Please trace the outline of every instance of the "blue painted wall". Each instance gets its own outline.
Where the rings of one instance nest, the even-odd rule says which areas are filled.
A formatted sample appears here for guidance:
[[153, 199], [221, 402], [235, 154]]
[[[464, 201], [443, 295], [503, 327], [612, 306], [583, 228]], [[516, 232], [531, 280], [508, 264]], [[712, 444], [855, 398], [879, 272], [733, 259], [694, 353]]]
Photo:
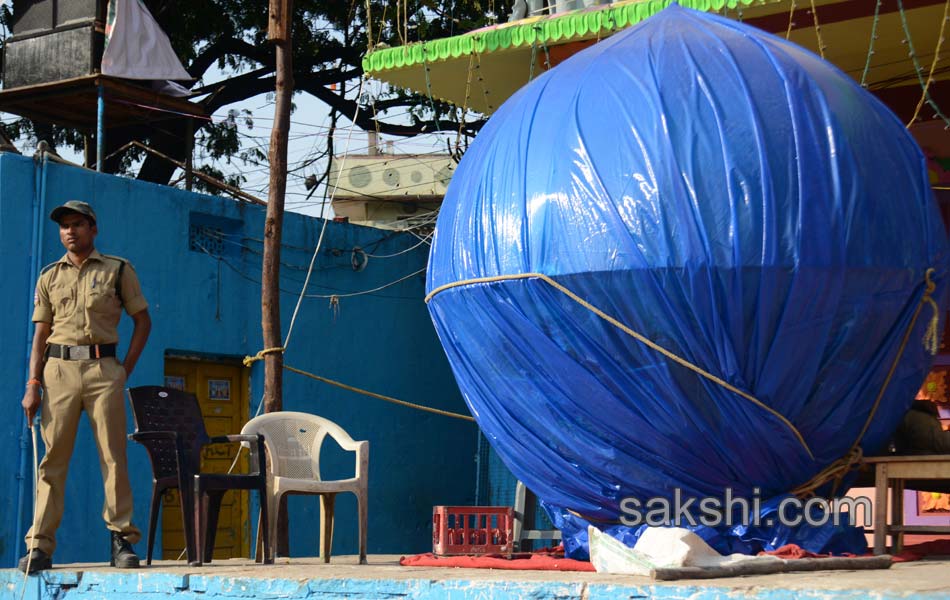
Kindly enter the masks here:
[[166, 600], [171, 597], [181, 600], [246, 600], [250, 598], [280, 598], [286, 600], [350, 600], [354, 598], [418, 600], [517, 600], [530, 599], [591, 600], [643, 599], [660, 600], [885, 600], [946, 600], [947, 594], [941, 589], [943, 563], [929, 566], [924, 563], [894, 566], [888, 572], [865, 570], [859, 583], [855, 572], [844, 572], [839, 579], [832, 571], [820, 574], [800, 573], [721, 580], [653, 582], [644, 577], [583, 573], [504, 571], [504, 576], [488, 571], [407, 568], [397, 574], [391, 570], [362, 574], [360, 569], [343, 571], [314, 569], [310, 578], [281, 571], [282, 567], [263, 569], [256, 567], [225, 574], [110, 570], [78, 572], [60, 569], [26, 580], [18, 571], [0, 570], [0, 599], [73, 600]]
[[[0, 448], [5, 459], [0, 466], [0, 564], [12, 565], [25, 548], [15, 532], [27, 530], [32, 511], [32, 455], [19, 404], [27, 374], [33, 282], [36, 267], [55, 261], [64, 253], [48, 211], [68, 198], [90, 201], [99, 216], [98, 250], [127, 258], [136, 267], [150, 308], [154, 331], [129, 385], [162, 384], [165, 351], [174, 350], [229, 356], [245, 356], [261, 350], [260, 273], [264, 210], [259, 207], [7, 154], [0, 156], [0, 313], [3, 325], [0, 329]], [[370, 440], [369, 552], [413, 553], [431, 550], [431, 506], [474, 503], [476, 428], [474, 424], [405, 408], [334, 388], [285, 371], [284, 409], [317, 413], [335, 421], [357, 439]], [[285, 360], [287, 364], [369, 390], [426, 405], [468, 414], [424, 306], [424, 273], [372, 294], [342, 299], [333, 306], [328, 298], [307, 298], [303, 302]], [[358, 246], [378, 255], [397, 253], [418, 244], [416, 237], [341, 223], [329, 223], [308, 293], [325, 295], [372, 289], [417, 271], [426, 265], [428, 246], [424, 245], [389, 259], [370, 258], [365, 270], [355, 271], [351, 264], [352, 249]], [[95, 445], [83, 418], [68, 481], [65, 519], [58, 533], [57, 563], [107, 560], [108, 536], [100, 517], [103, 493]], [[323, 221], [287, 213], [284, 224], [281, 308], [285, 334]], [[316, 498], [294, 498], [290, 498], [291, 556], [317, 555], [319, 512]], [[138, 444], [129, 445], [137, 525], [146, 529], [151, 479], [147, 456]], [[189, 223], [206, 222], [232, 227], [225, 240], [221, 259], [189, 247]], [[339, 497], [333, 552], [356, 553], [356, 511], [353, 497]], [[352, 474], [352, 454], [334, 452], [322, 467], [329, 478]], [[251, 415], [262, 398], [263, 362], [257, 362], [250, 372]], [[125, 317], [120, 328], [121, 344], [128, 343], [132, 321]], [[24, 510], [17, 514], [18, 492], [25, 490]], [[144, 538], [137, 548], [144, 556]], [[39, 247], [37, 263], [32, 248]]]

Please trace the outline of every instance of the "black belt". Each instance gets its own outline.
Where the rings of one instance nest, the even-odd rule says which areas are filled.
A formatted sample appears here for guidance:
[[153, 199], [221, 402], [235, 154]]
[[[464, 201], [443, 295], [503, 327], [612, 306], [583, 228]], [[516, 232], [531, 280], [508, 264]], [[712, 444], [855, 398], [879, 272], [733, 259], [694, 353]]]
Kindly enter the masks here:
[[116, 356], [116, 344], [85, 345], [73, 346], [54, 344], [48, 344], [47, 349], [47, 357], [58, 358], [65, 360], [77, 360], [96, 359]]

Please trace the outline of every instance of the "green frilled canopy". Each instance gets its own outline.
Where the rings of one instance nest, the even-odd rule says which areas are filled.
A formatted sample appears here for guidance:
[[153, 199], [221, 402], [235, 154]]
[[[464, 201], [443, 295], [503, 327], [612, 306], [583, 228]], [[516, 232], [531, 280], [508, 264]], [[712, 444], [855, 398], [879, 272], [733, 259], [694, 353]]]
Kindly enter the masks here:
[[[933, 79], [927, 86], [929, 97], [944, 110], [939, 115], [928, 102], [918, 113], [921, 120], [934, 124], [934, 130], [945, 135], [927, 145], [941, 147], [943, 156], [950, 151], [941, 114], [950, 114], [950, 43], [940, 43], [946, 0], [881, 0], [710, 0], [678, 0], [681, 6], [704, 11], [715, 11], [790, 40], [824, 57], [855, 79], [863, 83], [903, 119], [910, 122], [922, 95], [922, 88], [932, 68]], [[553, 15], [538, 16], [489, 27], [457, 36], [392, 48], [375, 48], [364, 57], [363, 66], [367, 76], [484, 114], [490, 114], [533, 77], [597, 41], [645, 19], [667, 7], [674, 0], [631, 0]], [[936, 51], [939, 63], [931, 65]], [[910, 56], [911, 41], [915, 54]]]
[[[486, 114], [493, 112], [497, 106], [539, 72], [566, 57], [563, 51], [553, 58], [550, 53], [560, 46], [579, 43], [584, 46], [645, 19], [670, 5], [674, 0], [630, 0], [613, 4], [551, 15], [533, 17], [481, 29], [457, 36], [392, 48], [374, 49], [363, 58], [363, 67], [366, 75]], [[738, 18], [740, 11], [772, 5], [770, 12], [776, 12], [780, 5], [789, 5], [788, 0], [678, 0], [681, 6], [706, 11], [716, 11], [726, 14], [733, 10]]]

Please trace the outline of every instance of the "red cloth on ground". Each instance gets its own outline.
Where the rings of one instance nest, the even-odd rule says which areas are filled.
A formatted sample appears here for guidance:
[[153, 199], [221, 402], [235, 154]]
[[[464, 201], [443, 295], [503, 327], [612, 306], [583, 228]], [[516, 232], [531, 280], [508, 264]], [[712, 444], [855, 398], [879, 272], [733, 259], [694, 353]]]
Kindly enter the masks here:
[[[769, 555], [773, 555], [785, 560], [808, 558], [826, 558], [832, 556], [831, 554], [819, 554], [807, 551], [795, 544], [787, 544], [775, 550], [771, 551], [761, 551], [758, 556]], [[845, 553], [837, 556], [846, 557], [856, 557], [857, 555], [849, 553]]]
[[[520, 556], [510, 559], [500, 555], [438, 557], [431, 553], [402, 557], [399, 562], [403, 566], [475, 568], [487, 568], [517, 570], [573, 571], [594, 572], [594, 567], [590, 562], [564, 558], [547, 551], [541, 551], [524, 558]], [[892, 557], [893, 562], [901, 562], [916, 561], [928, 556], [950, 555], [950, 538], [906, 546], [902, 552]], [[763, 551], [758, 555], [773, 555], [783, 559], [824, 558], [832, 555], [809, 552], [794, 544], [789, 544], [772, 551]], [[847, 553], [838, 556], [853, 557], [858, 555]]]
[[[892, 556], [892, 562], [906, 562], [919, 560], [928, 556], [945, 555], [950, 555], [950, 539], [941, 539], [907, 546], [898, 554]], [[794, 544], [789, 544], [772, 551], [763, 551], [758, 555], [773, 555], [783, 559], [818, 558], [825, 558], [832, 555], [826, 554], [818, 554], [807, 551]], [[854, 554], [843, 554], [839, 556], [854, 557]], [[873, 555], [869, 553], [866, 557]]]
[[907, 546], [899, 553], [892, 557], [892, 562], [905, 562], [919, 560], [927, 556], [944, 555], [950, 555], [950, 539], [941, 539]]
[[574, 571], [595, 572], [594, 566], [589, 562], [557, 557], [548, 554], [532, 554], [527, 558], [506, 558], [502, 555], [463, 556], [438, 557], [430, 553], [403, 557], [399, 560], [402, 566], [478, 568], [486, 568], [516, 570]]

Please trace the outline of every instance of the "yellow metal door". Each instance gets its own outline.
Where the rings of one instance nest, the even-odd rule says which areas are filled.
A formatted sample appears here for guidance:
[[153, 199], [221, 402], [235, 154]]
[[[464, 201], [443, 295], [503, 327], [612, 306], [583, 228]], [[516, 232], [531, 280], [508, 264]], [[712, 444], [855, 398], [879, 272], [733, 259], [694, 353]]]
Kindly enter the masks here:
[[[239, 433], [248, 417], [247, 375], [240, 365], [171, 358], [165, 360], [165, 386], [193, 392], [198, 399], [209, 436]], [[250, 529], [247, 491], [231, 490], [224, 495], [218, 523], [213, 558], [220, 559], [249, 556]], [[180, 504], [177, 491], [172, 490], [164, 494], [162, 516], [162, 558], [169, 560], [184, 559], [185, 542]], [[227, 473], [240, 447], [236, 444], [215, 444], [205, 448], [202, 455], [202, 472]], [[247, 453], [243, 452], [233, 472], [247, 472]]]

